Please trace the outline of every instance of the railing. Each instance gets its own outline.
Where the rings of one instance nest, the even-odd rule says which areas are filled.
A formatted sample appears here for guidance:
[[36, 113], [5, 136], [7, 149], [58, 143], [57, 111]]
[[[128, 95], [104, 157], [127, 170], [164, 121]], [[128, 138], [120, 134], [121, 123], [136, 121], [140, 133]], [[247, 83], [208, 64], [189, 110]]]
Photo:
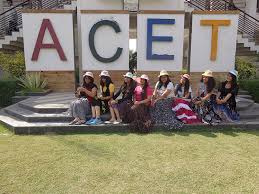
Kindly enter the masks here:
[[243, 34], [244, 35], [252, 41], [259, 43], [259, 20], [258, 20], [237, 7], [232, 3], [228, 1], [224, 0], [187, 0], [188, 4], [195, 9], [204, 10], [212, 10], [210, 11], [217, 10], [239, 10], [240, 12], [238, 29], [239, 33]]
[[12, 32], [19, 31], [19, 28], [23, 27], [22, 26], [22, 9], [58, 9], [63, 8], [63, 6], [67, 4], [71, 4], [71, 0], [25, 0], [25, 1], [12, 7], [6, 11], [0, 14], [0, 38], [4, 38], [4, 36], [13, 34], [12, 33]]

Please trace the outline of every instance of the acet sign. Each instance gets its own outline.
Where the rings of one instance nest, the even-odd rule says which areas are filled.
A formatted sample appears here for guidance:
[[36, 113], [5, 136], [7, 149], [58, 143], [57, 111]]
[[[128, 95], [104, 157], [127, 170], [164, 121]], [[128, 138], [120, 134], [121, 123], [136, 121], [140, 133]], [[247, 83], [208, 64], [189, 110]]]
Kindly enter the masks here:
[[[39, 12], [27, 10], [23, 14], [23, 25], [26, 66], [26, 71], [74, 71], [75, 63], [75, 54], [73, 14], [70, 10], [60, 10]], [[129, 56], [129, 13], [125, 11], [99, 10], [80, 10], [80, 20], [78, 23], [80, 31], [78, 41], [81, 58], [81, 66], [83, 71], [96, 70], [128, 70]], [[184, 19], [185, 15], [184, 11], [152, 10], [147, 10], [138, 12], [137, 19], [137, 41], [138, 63], [138, 70], [143, 71], [157, 71], [164, 69], [171, 71], [181, 71], [183, 61], [183, 46], [186, 34], [184, 28]], [[201, 72], [206, 69], [210, 69], [217, 72], [226, 72], [234, 68], [238, 22], [238, 12], [193, 12], [190, 47], [190, 68], [191, 72]]]

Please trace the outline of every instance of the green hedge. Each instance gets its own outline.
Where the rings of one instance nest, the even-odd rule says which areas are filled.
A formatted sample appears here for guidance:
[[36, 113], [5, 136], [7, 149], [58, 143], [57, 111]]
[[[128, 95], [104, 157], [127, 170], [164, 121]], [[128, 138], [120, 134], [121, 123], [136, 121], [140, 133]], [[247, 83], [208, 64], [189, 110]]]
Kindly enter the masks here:
[[243, 80], [239, 82], [240, 88], [245, 90], [249, 92], [253, 97], [253, 99], [257, 102], [259, 102], [259, 79], [255, 79], [257, 80]]
[[16, 80], [13, 80], [10, 79], [6, 80], [0, 80], [0, 107], [4, 107], [10, 105], [11, 105], [12, 101], [12, 97], [15, 96], [16, 88]]

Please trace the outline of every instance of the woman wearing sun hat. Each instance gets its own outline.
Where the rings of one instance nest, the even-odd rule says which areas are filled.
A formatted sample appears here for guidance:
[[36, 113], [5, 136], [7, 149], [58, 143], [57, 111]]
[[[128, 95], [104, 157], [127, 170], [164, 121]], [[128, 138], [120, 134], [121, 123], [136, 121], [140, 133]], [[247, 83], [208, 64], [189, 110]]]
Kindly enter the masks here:
[[192, 93], [192, 89], [190, 83], [190, 75], [188, 74], [184, 74], [183, 76], [182, 74], [179, 84], [176, 85], [175, 90], [174, 92], [176, 97], [180, 98], [191, 99]]
[[83, 77], [83, 84], [82, 86], [77, 88], [77, 90], [75, 94], [77, 98], [77, 99], [70, 104], [69, 112], [70, 116], [74, 117], [74, 119], [70, 124], [70, 125], [75, 124], [77, 125], [84, 124], [86, 120], [86, 115], [90, 113], [90, 104], [91, 106], [93, 102], [95, 97], [97, 96], [97, 87], [94, 83], [94, 77], [92, 72], [86, 72]]
[[175, 113], [176, 117], [184, 123], [187, 124], [200, 123], [201, 121], [196, 114], [191, 108], [190, 101], [192, 95], [192, 91], [190, 81], [190, 76], [189, 74], [185, 74], [183, 75], [182, 75], [179, 83], [176, 87], [175, 92], [176, 97], [174, 100], [172, 107], [172, 109]]
[[239, 88], [237, 83], [238, 73], [236, 70], [232, 70], [227, 74], [227, 78], [225, 82], [222, 82], [216, 101], [216, 103], [214, 107], [214, 111], [219, 115], [223, 122], [224, 121], [229, 122], [238, 121], [240, 120], [239, 115], [236, 110], [236, 97], [238, 93]]
[[214, 124], [215, 122], [219, 122], [220, 120], [219, 116], [215, 113], [213, 109], [213, 105], [215, 104], [217, 91], [215, 91], [216, 82], [215, 81], [213, 74], [213, 72], [209, 70], [207, 70], [202, 74], [203, 78], [203, 82], [205, 86], [205, 90], [197, 98], [193, 99], [193, 102], [195, 106], [194, 108], [195, 108], [196, 113], [198, 113], [201, 120], [205, 123], [210, 124]]
[[111, 75], [110, 77], [109, 72], [104, 70], [104, 72], [103, 70], [99, 76], [100, 78], [100, 84], [101, 96], [100, 94], [99, 99], [101, 102], [101, 112], [104, 113], [108, 113], [109, 111], [109, 107], [108, 103], [113, 97], [115, 89], [115, 87], [111, 79]]
[[126, 123], [130, 123], [131, 128], [130, 126], [132, 132], [136, 132], [145, 133], [150, 132], [152, 123], [150, 115], [150, 110], [151, 100], [153, 92], [149, 85], [149, 77], [144, 74], [140, 77], [140, 81], [139, 86], [136, 87], [134, 91], [134, 103], [130, 110], [125, 116], [125, 121]]
[[182, 125], [175, 117], [175, 115], [171, 108], [173, 100], [174, 94], [174, 85], [171, 81], [168, 73], [166, 70], [162, 70], [159, 75], [158, 78], [158, 82], [157, 82], [153, 93], [152, 100], [152, 105], [150, 113], [151, 113], [152, 122], [157, 124], [161, 124], [166, 126], [170, 129], [176, 129], [181, 127]]
[[[122, 85], [118, 91], [115, 94], [113, 98], [109, 103], [110, 108], [111, 118], [110, 120], [105, 122], [107, 124], [118, 124], [122, 122], [125, 116], [130, 109], [133, 103], [133, 99], [134, 91], [136, 87], [136, 83], [133, 79], [133, 74], [130, 72], [129, 72], [124, 75], [124, 81]], [[122, 93], [122, 96], [119, 100], [118, 98]]]

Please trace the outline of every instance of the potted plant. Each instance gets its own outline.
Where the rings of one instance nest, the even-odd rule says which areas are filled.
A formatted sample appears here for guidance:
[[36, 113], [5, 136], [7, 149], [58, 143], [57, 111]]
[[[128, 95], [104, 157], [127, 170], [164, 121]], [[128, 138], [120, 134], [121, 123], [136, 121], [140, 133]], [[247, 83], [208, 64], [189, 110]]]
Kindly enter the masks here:
[[21, 91], [16, 93], [16, 95], [21, 96], [43, 96], [51, 92], [51, 90], [46, 88], [48, 83], [46, 79], [42, 79], [41, 74], [39, 73], [28, 73], [30, 74], [26, 74], [24, 77], [20, 78], [16, 78], [18, 81], [18, 85], [20, 85], [22, 89]]

